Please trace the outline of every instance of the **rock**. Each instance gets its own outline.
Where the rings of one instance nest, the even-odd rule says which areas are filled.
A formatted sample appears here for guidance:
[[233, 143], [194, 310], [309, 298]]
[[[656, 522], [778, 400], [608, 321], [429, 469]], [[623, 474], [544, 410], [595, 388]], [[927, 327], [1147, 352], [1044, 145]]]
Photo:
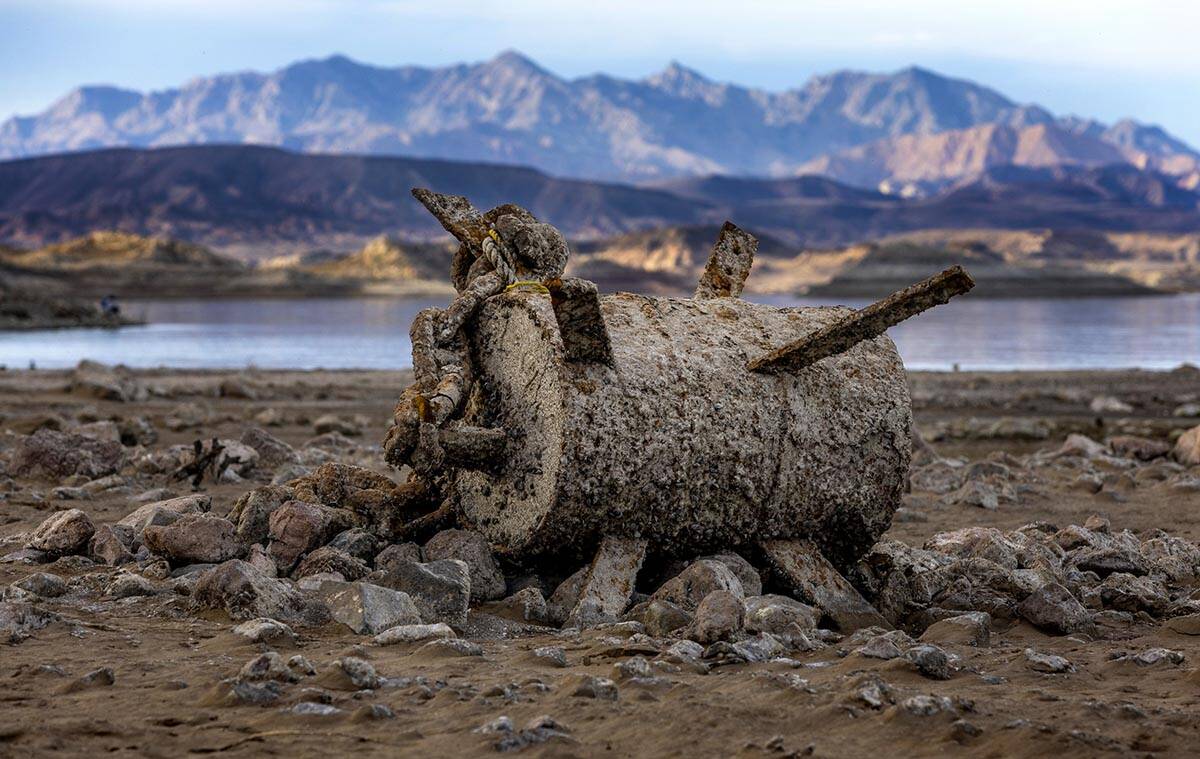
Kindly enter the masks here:
[[522, 589], [498, 603], [495, 611], [498, 615], [522, 622], [527, 622], [535, 624], [545, 624], [547, 617], [546, 601], [541, 592], [538, 588], [530, 586]]
[[324, 414], [313, 422], [313, 428], [316, 435], [323, 435], [329, 433], [336, 433], [353, 437], [362, 435], [362, 427], [353, 421], [344, 420], [333, 414]]
[[0, 642], [12, 644], [19, 643], [29, 637], [33, 633], [60, 619], [57, 615], [42, 610], [29, 603], [20, 601], [0, 601]]
[[940, 620], [929, 626], [921, 636], [920, 640], [928, 642], [965, 644], [976, 647], [989, 646], [991, 617], [985, 612], [975, 611]]
[[291, 570], [302, 555], [324, 544], [330, 536], [348, 525], [338, 523], [343, 517], [337, 510], [315, 504], [292, 500], [283, 504], [271, 512], [268, 521], [271, 541], [267, 549], [281, 572], [285, 573]]
[[533, 649], [530, 653], [533, 658], [541, 663], [560, 668], [566, 668], [568, 663], [565, 651], [562, 647], [556, 646], [541, 646]]
[[385, 571], [402, 562], [420, 563], [424, 561], [420, 546], [414, 542], [398, 544], [392, 544], [377, 553], [374, 559], [374, 565], [376, 569]]
[[565, 624], [570, 612], [575, 608], [584, 583], [590, 570], [590, 565], [578, 570], [560, 583], [553, 592], [547, 602], [547, 614], [549, 623], [560, 627]]
[[615, 682], [607, 678], [591, 676], [585, 676], [578, 684], [572, 692], [572, 696], [611, 701], [616, 701], [619, 695], [618, 688]]
[[31, 565], [48, 563], [54, 559], [47, 552], [28, 548], [23, 548], [16, 551], [10, 552], [0, 557], [0, 563], [15, 564], [22, 564]]
[[370, 570], [363, 562], [330, 545], [326, 545], [311, 552], [304, 558], [293, 572], [292, 576], [297, 579], [319, 574], [330, 573], [336, 573], [348, 580], [353, 581], [358, 580], [366, 576]]
[[367, 530], [360, 527], [354, 527], [339, 533], [329, 542], [328, 546], [339, 550], [366, 564], [379, 552], [379, 540]]
[[406, 593], [364, 582], [341, 583], [327, 582], [322, 584], [320, 592], [334, 620], [343, 624], [359, 635], [376, 635], [396, 626], [422, 624], [422, 618], [412, 599]]
[[376, 690], [384, 684], [383, 678], [378, 675], [373, 665], [363, 659], [357, 657], [347, 656], [333, 662], [334, 667], [343, 675], [354, 688]]
[[162, 526], [171, 524], [186, 514], [198, 514], [210, 512], [211, 504], [211, 497], [205, 494], [194, 494], [143, 505], [121, 519], [117, 524], [132, 528], [135, 541], [142, 542], [144, 529], [149, 526]]
[[1186, 431], [1178, 438], [1172, 451], [1172, 456], [1180, 463], [1186, 466], [1193, 466], [1200, 465], [1200, 424]]
[[1089, 612], [1067, 589], [1058, 583], [1052, 582], [1042, 586], [1029, 595], [1017, 607], [1018, 614], [1036, 627], [1057, 634], [1066, 635], [1082, 632], [1095, 633], [1096, 629]]
[[1105, 396], [1101, 395], [1093, 398], [1089, 405], [1090, 410], [1094, 413], [1101, 414], [1127, 414], [1132, 412], [1133, 408], [1131, 405], [1111, 396]]
[[[854, 649], [853, 653], [863, 657], [879, 659], [887, 661], [901, 657], [905, 648], [912, 645], [912, 639], [906, 634], [901, 631], [890, 631], [871, 635], [861, 645]], [[864, 633], [878, 632], [876, 628], [864, 628], [844, 642], [850, 645], [863, 638]]]
[[291, 489], [272, 485], [258, 488], [242, 495], [236, 502], [226, 517], [236, 525], [238, 538], [245, 544], [264, 543], [270, 536], [269, 520], [272, 512], [288, 501], [293, 500], [293, 493]]
[[815, 606], [832, 619], [842, 632], [850, 632], [864, 627], [877, 626], [885, 628], [891, 626], [818, 551], [815, 546], [804, 541], [774, 540], [762, 542], [762, 550], [779, 578], [779, 584], [789, 588], [798, 599]]
[[1015, 569], [1019, 566], [1018, 553], [1018, 546], [995, 528], [979, 527], [968, 527], [948, 532], [938, 533], [928, 539], [923, 548], [948, 556], [959, 558], [980, 557], [1010, 569]]
[[83, 360], [71, 372], [68, 392], [86, 397], [102, 400], [125, 402], [145, 399], [148, 393], [144, 385], [125, 370], [121, 370], [95, 361]]
[[745, 596], [744, 588], [735, 574], [723, 562], [702, 559], [691, 564], [676, 576], [665, 583], [651, 595], [651, 599], [668, 601], [691, 613], [695, 611], [704, 598], [718, 590], [729, 592], [740, 598]]
[[474, 642], [458, 638], [434, 639], [418, 648], [417, 653], [441, 657], [478, 657], [483, 655], [483, 648]]
[[667, 637], [691, 624], [694, 616], [677, 605], [668, 601], [652, 598], [633, 607], [626, 615], [625, 619], [640, 622], [643, 626], [647, 634], [653, 637]]
[[1159, 647], [1145, 650], [1133, 655], [1125, 657], [1131, 662], [1140, 667], [1152, 667], [1162, 664], [1177, 666], [1182, 665], [1186, 658], [1183, 652]]
[[224, 609], [233, 620], [242, 621], [262, 617], [267, 617], [291, 623], [318, 625], [330, 620], [329, 611], [321, 604], [314, 604], [283, 581], [263, 575], [246, 562], [232, 559], [206, 572], [199, 579], [192, 594], [193, 605], [198, 608]]
[[922, 466], [914, 467], [910, 475], [911, 486], [915, 490], [943, 494], [949, 493], [961, 487], [965, 478], [965, 468], [954, 462], [941, 459]]
[[222, 470], [235, 473], [241, 477], [249, 476], [259, 464], [260, 455], [257, 450], [249, 445], [236, 440], [221, 438], [218, 442], [223, 449], [217, 458], [216, 464], [218, 471]]
[[471, 584], [468, 565], [460, 560], [450, 559], [425, 563], [396, 561], [387, 569], [377, 570], [366, 577], [367, 581], [407, 593], [416, 605], [423, 619], [430, 622], [439, 621], [454, 625], [465, 624], [471, 595]]
[[255, 450], [258, 455], [257, 467], [268, 471], [273, 471], [284, 465], [299, 463], [299, 457], [291, 446], [262, 429], [257, 427], [252, 427], [245, 430], [239, 442]]
[[745, 599], [745, 629], [751, 633], [765, 632], [777, 636], [788, 636], [813, 630], [819, 622], [820, 612], [816, 609], [786, 596], [776, 595], [756, 595]]
[[79, 678], [65, 685], [59, 689], [59, 694], [68, 694], [95, 688], [111, 687], [115, 682], [115, 674], [111, 668], [105, 667], [91, 671]]
[[1090, 549], [1080, 549], [1070, 557], [1073, 565], [1081, 571], [1093, 572], [1102, 577], [1115, 573], [1142, 575], [1146, 574], [1148, 569], [1144, 560], [1136, 548], [1114, 545]]
[[[103, 525], [98, 527], [90, 540], [87, 553], [95, 561], [111, 566], [119, 566], [134, 560], [134, 555], [129, 551], [129, 546], [132, 542], [132, 529], [119, 525], [113, 526]], [[126, 533], [127, 537], [122, 537], [122, 532]]]
[[80, 435], [108, 442], [121, 443], [121, 435], [118, 426], [112, 421], [105, 420], [76, 425], [67, 431]]
[[1176, 417], [1189, 418], [1200, 417], [1200, 403], [1191, 402], [1189, 403], [1184, 403], [1176, 407], [1172, 412], [1172, 416]]
[[914, 716], [923, 717], [933, 716], [940, 713], [954, 711], [953, 704], [950, 698], [921, 694], [904, 699], [897, 707], [898, 710], [905, 712]]
[[299, 479], [309, 476], [312, 472], [311, 468], [301, 463], [299, 464], [286, 464], [277, 469], [271, 480], [271, 485], [288, 485]]
[[60, 432], [43, 428], [20, 441], [13, 455], [9, 469], [13, 474], [58, 479], [79, 475], [93, 479], [116, 472], [125, 461], [125, 450], [119, 441], [105, 440], [74, 432]]
[[457, 559], [466, 563], [469, 569], [472, 602], [484, 602], [502, 598], [506, 590], [505, 579], [486, 539], [481, 533], [463, 530], [452, 529], [442, 531], [433, 536], [423, 547], [423, 555], [430, 562], [446, 559]]
[[333, 717], [341, 714], [343, 710], [329, 704], [313, 702], [300, 702], [291, 707], [290, 712], [294, 715], [304, 717]]
[[734, 573], [742, 584], [743, 591], [746, 597], [762, 595], [762, 583], [758, 570], [739, 554], [731, 552], [702, 557], [702, 559], [714, 560], [722, 563]]
[[625, 612], [634, 589], [634, 584], [646, 552], [647, 542], [641, 539], [606, 536], [602, 540], [580, 588], [577, 600], [566, 621], [567, 626], [583, 629], [616, 621]]
[[454, 631], [447, 624], [439, 622], [434, 624], [417, 624], [399, 625], [388, 629], [376, 635], [373, 641], [376, 645], [385, 646], [406, 643], [420, 642], [434, 638], [452, 638], [457, 637]]
[[92, 495], [81, 487], [56, 487], [51, 492], [51, 498], [55, 500], [76, 500], [83, 501], [92, 500]]
[[265, 547], [259, 544], [252, 544], [249, 549], [246, 560], [252, 567], [267, 576], [273, 578], [278, 576], [278, 569], [274, 559], [270, 556]]
[[1057, 451], [1056, 456], [1079, 456], [1085, 458], [1094, 458], [1106, 455], [1107, 450], [1104, 445], [1082, 434], [1070, 434], [1061, 448]]
[[1159, 616], [1166, 614], [1173, 606], [1165, 587], [1160, 583], [1147, 577], [1137, 577], [1130, 574], [1117, 572], [1110, 575], [1102, 582], [1099, 588], [1100, 598], [1105, 608], [1131, 612], [1144, 611], [1152, 615]]
[[251, 682], [261, 681], [290, 682], [295, 682], [300, 679], [287, 664], [283, 657], [273, 651], [267, 651], [252, 658], [242, 667], [238, 674], [238, 679]]
[[1070, 661], [1063, 657], [1057, 655], [1040, 653], [1030, 648], [1025, 648], [1024, 653], [1028, 667], [1035, 671], [1054, 674], [1061, 673], [1075, 673], [1075, 667]]
[[1108, 440], [1109, 447], [1116, 456], [1136, 459], [1140, 461], [1148, 461], [1165, 456], [1171, 452], [1172, 448], [1170, 442], [1131, 435], [1114, 436]]
[[122, 444], [128, 447], [137, 446], [149, 446], [158, 441], [158, 433], [148, 419], [142, 416], [121, 418], [118, 423], [119, 436]]
[[704, 645], [731, 638], [743, 628], [745, 608], [740, 597], [726, 590], [715, 590], [706, 596], [697, 607], [693, 621], [686, 634], [688, 638]]
[[152, 553], [165, 557], [175, 565], [197, 563], [217, 564], [240, 556], [243, 552], [243, 547], [236, 537], [236, 529], [232, 522], [214, 515], [206, 514], [187, 514], [167, 525], [149, 525], [143, 531], [143, 542]]
[[939, 680], [949, 680], [953, 673], [950, 658], [944, 650], [937, 646], [928, 644], [918, 644], [907, 649], [904, 653], [905, 660], [912, 664], [923, 676]]
[[981, 480], [968, 480], [958, 489], [942, 497], [941, 502], [948, 505], [970, 506], [991, 510], [997, 509], [1002, 500], [1012, 500], [993, 483]]
[[74, 555], [85, 551], [91, 538], [95, 532], [95, 527], [92, 521], [82, 510], [72, 509], [54, 513], [31, 532], [24, 547], [44, 552], [51, 556]]
[[65, 580], [57, 575], [48, 573], [38, 572], [22, 578], [16, 581], [12, 585], [36, 596], [44, 598], [55, 598], [67, 594], [68, 586]]
[[122, 572], [112, 580], [105, 591], [107, 595], [113, 598], [123, 598], [152, 596], [157, 594], [158, 590], [150, 580], [140, 575], [129, 572]]
[[248, 620], [237, 625], [232, 628], [232, 633], [252, 643], [292, 643], [296, 641], [296, 636], [292, 628], [285, 624], [276, 620], [263, 617]]
[[1181, 634], [1193, 636], [1200, 635], [1200, 613], [1194, 613], [1168, 619], [1162, 624], [1165, 628], [1174, 632]]

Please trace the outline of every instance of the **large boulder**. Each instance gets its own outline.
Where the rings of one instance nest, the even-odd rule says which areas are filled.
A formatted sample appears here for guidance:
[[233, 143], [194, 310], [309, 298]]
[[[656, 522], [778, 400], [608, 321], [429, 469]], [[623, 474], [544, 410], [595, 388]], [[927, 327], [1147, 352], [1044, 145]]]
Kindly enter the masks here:
[[262, 429], [257, 427], [251, 427], [244, 431], [240, 442], [254, 449], [258, 455], [258, 468], [273, 471], [286, 464], [299, 464], [299, 457], [296, 452], [291, 446]]
[[194, 494], [145, 504], [119, 520], [118, 525], [126, 526], [133, 530], [134, 539], [140, 541], [146, 527], [168, 525], [185, 515], [207, 513], [211, 507], [211, 497], [205, 494]]
[[52, 556], [61, 556], [83, 553], [86, 549], [90, 540], [95, 532], [95, 527], [89, 516], [77, 508], [54, 513], [40, 524], [29, 536], [26, 543], [27, 548], [42, 551]]
[[406, 593], [365, 582], [355, 582], [349, 583], [329, 581], [321, 583], [319, 591], [329, 609], [333, 619], [361, 635], [375, 635], [396, 626], [422, 624], [423, 620], [413, 600]]
[[725, 563], [712, 559], [701, 559], [691, 564], [679, 574], [664, 584], [651, 595], [653, 599], [669, 601], [688, 612], [694, 612], [705, 597], [718, 590], [727, 591], [740, 598], [745, 595], [742, 583], [734, 573]]
[[21, 440], [14, 453], [10, 469], [13, 474], [58, 479], [79, 475], [92, 479], [115, 473], [125, 461], [125, 450], [119, 440], [102, 439], [74, 432], [62, 432], [44, 428]]
[[412, 561], [393, 561], [385, 568], [377, 570], [366, 577], [366, 581], [406, 593], [411, 597], [425, 622], [445, 622], [452, 625], [465, 624], [471, 596], [471, 583], [469, 569], [464, 561], [453, 559], [423, 563]]
[[262, 617], [303, 625], [318, 625], [326, 623], [330, 618], [328, 609], [322, 603], [311, 601], [285, 581], [268, 577], [246, 562], [234, 559], [204, 572], [198, 580], [191, 594], [192, 602], [195, 608], [224, 610], [234, 621], [244, 621]]
[[152, 553], [163, 556], [175, 565], [198, 563], [220, 563], [242, 556], [244, 547], [237, 539], [234, 525], [229, 521], [211, 514], [188, 514], [167, 525], [153, 525], [146, 527], [143, 533], [143, 542]]
[[327, 542], [332, 536], [351, 526], [355, 516], [347, 511], [301, 501], [290, 501], [271, 512], [268, 522], [271, 541], [267, 549], [281, 572], [289, 572], [303, 555]]
[[469, 568], [472, 600], [479, 603], [504, 598], [506, 587], [505, 579], [486, 539], [482, 534], [468, 530], [451, 529], [437, 533], [423, 546], [423, 553], [428, 562], [446, 559], [457, 559], [466, 563]]

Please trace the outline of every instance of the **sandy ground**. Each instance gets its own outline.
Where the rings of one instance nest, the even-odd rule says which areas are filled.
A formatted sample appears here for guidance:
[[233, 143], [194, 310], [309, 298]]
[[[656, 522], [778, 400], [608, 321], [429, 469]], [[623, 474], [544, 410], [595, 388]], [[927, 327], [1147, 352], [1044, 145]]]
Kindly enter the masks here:
[[[0, 756], [99, 755], [175, 756], [490, 755], [509, 734], [479, 729], [504, 715], [520, 728], [543, 715], [542, 741], [515, 749], [534, 756], [989, 756], [1193, 756], [1200, 737], [1200, 637], [1182, 635], [1143, 614], [1102, 624], [1098, 635], [1051, 636], [1019, 621], [994, 621], [988, 646], [938, 641], [961, 660], [950, 680], [930, 680], [905, 664], [848, 653], [854, 646], [831, 633], [828, 646], [766, 662], [697, 668], [656, 656], [660, 651], [622, 628], [572, 632], [496, 637], [479, 633], [490, 618], [475, 613], [482, 656], [439, 657], [415, 644], [378, 647], [338, 625], [302, 630], [296, 643], [273, 647], [286, 657], [300, 653], [318, 673], [284, 688], [282, 699], [266, 706], [231, 703], [224, 681], [266, 646], [242, 642], [220, 614], [195, 615], [177, 592], [114, 600], [103, 593], [116, 568], [65, 559], [49, 565], [0, 564], [0, 588], [42, 570], [67, 579], [68, 595], [37, 602], [63, 619], [0, 651]], [[1079, 486], [1076, 471], [1020, 468], [1025, 456], [1059, 447], [1067, 434], [1080, 431], [1098, 440], [1130, 432], [1166, 441], [1198, 421], [1171, 415], [1178, 406], [1200, 400], [1200, 371], [1185, 368], [1169, 373], [913, 374], [910, 381], [919, 429], [940, 457], [1009, 462], [1016, 498], [992, 510], [949, 501], [941, 494], [913, 489], [888, 536], [918, 547], [934, 534], [976, 524], [1011, 529], [1042, 519], [1065, 527], [1098, 515], [1144, 538], [1157, 529], [1200, 542], [1200, 491], [1178, 486], [1184, 477], [1137, 477], [1147, 466], [1113, 474], [1095, 494]], [[148, 400], [127, 402], [98, 399], [72, 389], [70, 372], [0, 372], [1, 454], [48, 413], [69, 421], [144, 417], [159, 434], [154, 449], [214, 436], [238, 438], [246, 427], [271, 422], [270, 432], [299, 449], [310, 449], [314, 420], [330, 412], [362, 428], [334, 457], [386, 472], [378, 451], [396, 394], [409, 380], [404, 372], [265, 372], [239, 373], [139, 372], [136, 379], [152, 390]], [[137, 506], [140, 491], [162, 486], [184, 495], [188, 488], [159, 475], [83, 501], [54, 498], [55, 482], [16, 479], [0, 506], [0, 554], [19, 548], [25, 535], [56, 509], [81, 508], [99, 524], [114, 522]], [[366, 658], [387, 682], [366, 692], [335, 676], [334, 660], [348, 655]], [[1048, 675], [1029, 668], [1026, 648], [1069, 658], [1074, 672]], [[208, 486], [214, 513], [223, 514], [255, 481]], [[1160, 647], [1180, 652], [1184, 661], [1142, 668], [1120, 655]], [[611, 677], [618, 687], [615, 700], [576, 695], [585, 676]], [[630, 677], [616, 666], [640, 655], [651, 662], [652, 677]], [[561, 646], [568, 666], [554, 667], [529, 652], [542, 646]], [[929, 714], [918, 714], [905, 700], [924, 694], [947, 698]], [[292, 708], [301, 702], [326, 702], [339, 710], [330, 715], [298, 715]], [[1096, 412], [1091, 404], [1110, 395], [1129, 407]], [[80, 679], [99, 668], [111, 668], [112, 684]]]

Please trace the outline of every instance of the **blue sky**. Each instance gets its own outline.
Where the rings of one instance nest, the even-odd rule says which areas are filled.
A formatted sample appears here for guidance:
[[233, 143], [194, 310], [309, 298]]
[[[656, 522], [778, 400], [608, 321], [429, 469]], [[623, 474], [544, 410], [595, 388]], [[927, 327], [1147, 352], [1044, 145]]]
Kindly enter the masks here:
[[0, 0], [0, 118], [39, 111], [79, 83], [109, 83], [140, 90], [171, 87], [196, 76], [243, 69], [272, 70], [295, 60], [339, 53], [375, 65], [436, 64], [487, 59], [503, 49], [516, 48], [561, 75], [576, 76], [601, 71], [632, 77], [645, 76], [674, 58], [716, 79], [775, 89], [801, 85], [810, 75], [840, 68], [891, 70], [914, 64], [988, 84], [1020, 102], [1037, 102], [1059, 113], [1074, 113], [1110, 121], [1125, 116], [1158, 124], [1200, 147], [1200, 55], [1196, 55], [1200, 2], [1171, 0], [1132, 2], [1056, 0], [963, 1], [931, 0], [817, 0], [741, 0], [735, 3], [700, 0], [505, 0], [501, 2], [367, 0]]

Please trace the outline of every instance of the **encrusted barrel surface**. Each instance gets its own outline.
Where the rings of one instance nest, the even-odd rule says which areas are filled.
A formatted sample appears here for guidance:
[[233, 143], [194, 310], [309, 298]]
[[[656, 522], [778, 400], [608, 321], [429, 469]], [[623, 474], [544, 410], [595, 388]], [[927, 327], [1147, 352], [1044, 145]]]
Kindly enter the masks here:
[[881, 336], [790, 375], [748, 372], [747, 361], [847, 314], [844, 308], [779, 308], [731, 298], [700, 300], [617, 294], [603, 297], [601, 308], [612, 343], [612, 364], [567, 362], [550, 298], [534, 293], [513, 292], [487, 300], [471, 328], [477, 391], [466, 412], [469, 423], [503, 427], [511, 436], [504, 462], [497, 470], [456, 472], [452, 493], [466, 520], [514, 558], [590, 553], [601, 534], [644, 536], [657, 553], [686, 554], [750, 544], [765, 538], [803, 537], [813, 539], [836, 564], [851, 563], [885, 531], [898, 504], [909, 462], [911, 406], [902, 362], [891, 339]]

